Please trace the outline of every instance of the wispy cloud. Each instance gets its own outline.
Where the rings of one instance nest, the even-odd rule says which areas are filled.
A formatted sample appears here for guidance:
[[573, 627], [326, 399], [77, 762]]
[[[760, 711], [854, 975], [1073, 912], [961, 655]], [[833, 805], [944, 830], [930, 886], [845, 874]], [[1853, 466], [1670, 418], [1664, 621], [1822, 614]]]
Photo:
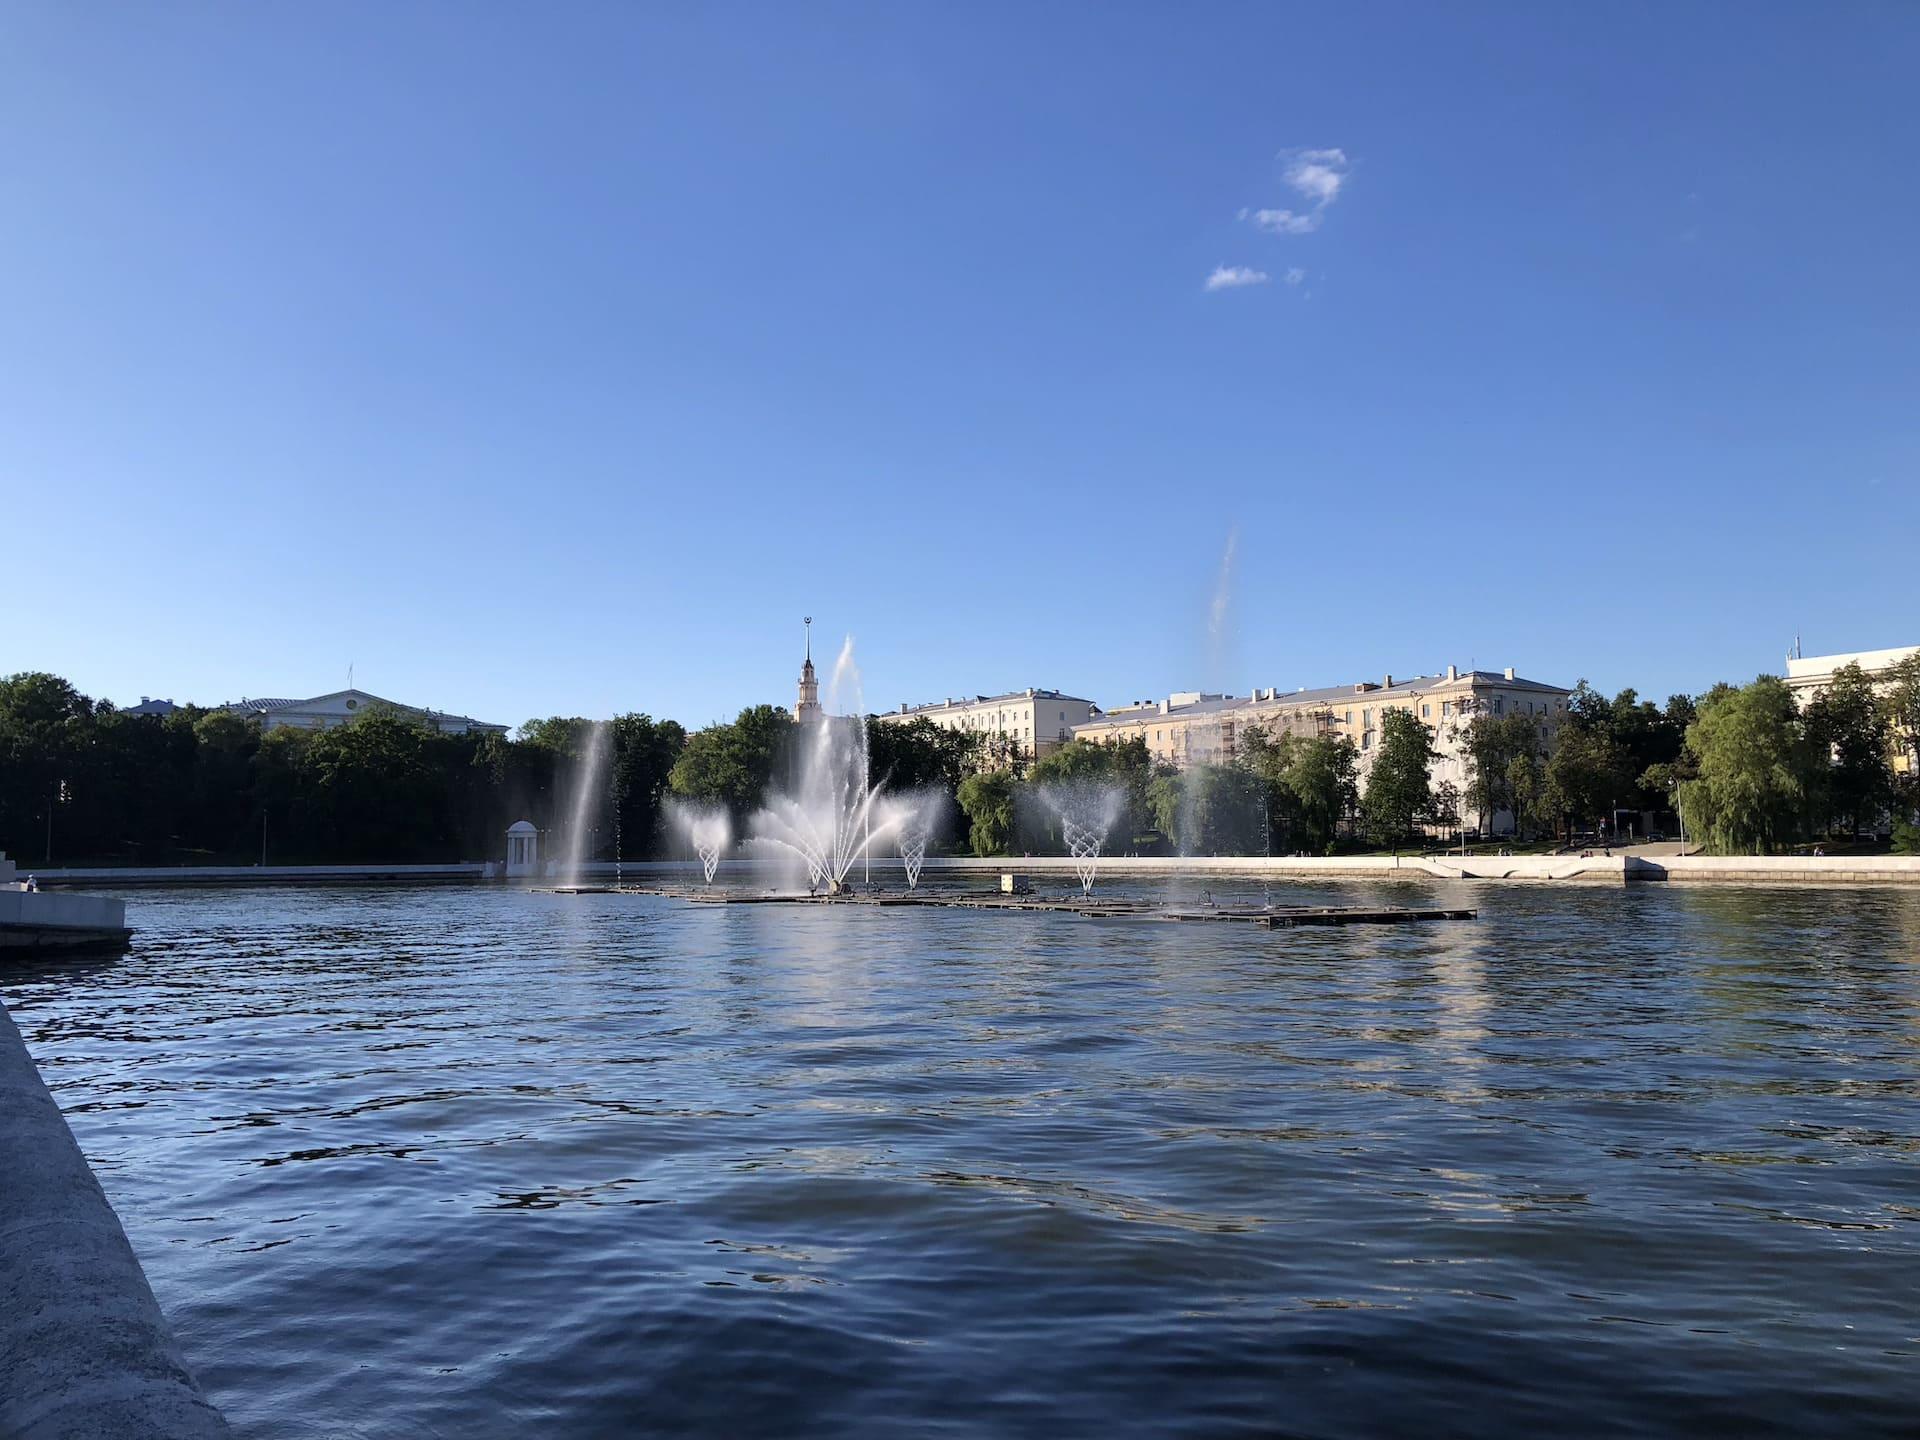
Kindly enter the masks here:
[[1264, 208], [1240, 211], [1241, 218], [1250, 220], [1259, 228], [1273, 234], [1298, 235], [1317, 230], [1344, 187], [1350, 168], [1349, 158], [1341, 148], [1283, 150], [1280, 157], [1284, 163], [1282, 178], [1306, 203], [1305, 208]]
[[1290, 287], [1298, 287], [1306, 278], [1307, 272], [1303, 267], [1294, 266], [1287, 269], [1283, 278], [1286, 285]]
[[1218, 265], [1204, 281], [1204, 287], [1208, 292], [1270, 283], [1272, 276], [1266, 272], [1249, 267]]

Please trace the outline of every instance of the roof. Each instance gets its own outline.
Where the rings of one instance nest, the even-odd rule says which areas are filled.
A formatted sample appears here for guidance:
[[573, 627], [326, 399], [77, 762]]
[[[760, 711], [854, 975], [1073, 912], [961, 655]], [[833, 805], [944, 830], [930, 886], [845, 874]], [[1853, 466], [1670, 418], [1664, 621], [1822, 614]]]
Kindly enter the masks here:
[[537, 827], [529, 821], [522, 819], [509, 826], [506, 833], [511, 835], [538, 834]]
[[992, 696], [978, 695], [912, 705], [903, 704], [898, 710], [882, 713], [908, 716], [940, 710], [1040, 699], [1091, 705], [1091, 701], [1055, 690], [1038, 688], [1030, 688]]
[[1145, 723], [1155, 719], [1185, 719], [1245, 711], [1262, 713], [1305, 706], [1332, 707], [1412, 698], [1438, 690], [1477, 685], [1555, 695], [1570, 695], [1570, 689], [1517, 677], [1509, 679], [1504, 672], [1474, 670], [1458, 672], [1453, 679], [1443, 675], [1412, 677], [1389, 686], [1367, 682], [1360, 689], [1354, 685], [1323, 687], [1285, 692], [1260, 692], [1257, 697], [1218, 696], [1183, 704], [1141, 702], [1101, 715], [1075, 729]]
[[278, 698], [249, 698], [228, 702], [219, 708], [233, 712], [251, 715], [263, 715], [291, 709], [295, 710], [321, 706], [331, 701], [346, 700], [348, 709], [359, 709], [366, 706], [385, 707], [407, 714], [424, 716], [439, 722], [452, 722], [468, 726], [504, 730], [508, 727], [470, 717], [399, 703], [353, 688], [302, 699]]

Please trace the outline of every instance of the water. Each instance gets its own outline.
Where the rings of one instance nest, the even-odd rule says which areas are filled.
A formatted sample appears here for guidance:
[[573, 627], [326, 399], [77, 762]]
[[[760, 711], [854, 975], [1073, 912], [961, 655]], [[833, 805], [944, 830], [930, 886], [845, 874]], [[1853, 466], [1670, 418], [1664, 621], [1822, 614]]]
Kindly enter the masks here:
[[597, 852], [600, 818], [608, 808], [607, 774], [611, 753], [611, 727], [604, 721], [591, 721], [583, 737], [584, 749], [573, 765], [571, 815], [564, 875], [568, 884], [580, 885], [585, 877], [585, 865]]
[[4, 994], [109, 1193], [201, 1378], [249, 1436], [704, 1435], [1911, 1435], [1920, 1394], [1920, 1082], [1920, 894], [1644, 888], [1617, 892], [1425, 885], [1274, 890], [1274, 899], [1480, 903], [1478, 923], [1293, 933], [951, 910], [691, 906], [618, 895], [566, 897], [474, 888], [135, 893], [136, 950], [118, 964], [5, 973]]

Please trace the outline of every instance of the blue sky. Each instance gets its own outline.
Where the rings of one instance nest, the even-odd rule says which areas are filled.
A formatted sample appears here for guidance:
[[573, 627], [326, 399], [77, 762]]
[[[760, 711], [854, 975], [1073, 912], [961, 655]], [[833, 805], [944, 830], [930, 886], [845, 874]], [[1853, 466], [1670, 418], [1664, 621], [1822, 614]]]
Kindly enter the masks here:
[[1178, 688], [1318, 685], [1471, 664], [1660, 695], [1775, 668], [1796, 631], [1810, 653], [1920, 641], [1914, 538], [1920, 517], [1919, 7], [1770, 6], [99, 5], [13, 4], [0, 21], [0, 543], [8, 577], [0, 672], [50, 668], [115, 701], [313, 694], [344, 685], [494, 719], [643, 709], [700, 724], [762, 699], [790, 702], [804, 612], [828, 652], [854, 634], [868, 706], [1046, 684], [1110, 703]]

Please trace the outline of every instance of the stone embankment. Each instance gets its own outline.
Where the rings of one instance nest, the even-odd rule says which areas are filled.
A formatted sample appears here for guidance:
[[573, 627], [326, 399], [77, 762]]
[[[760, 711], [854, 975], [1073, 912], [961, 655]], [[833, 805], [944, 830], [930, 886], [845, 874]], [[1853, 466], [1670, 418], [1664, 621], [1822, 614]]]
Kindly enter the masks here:
[[[1574, 882], [1618, 885], [1661, 881], [1766, 885], [1837, 884], [1920, 884], [1920, 856], [1823, 857], [1605, 856], [1407, 856], [1314, 857], [1104, 857], [1099, 864], [1103, 876], [1208, 876], [1316, 880], [1387, 880], [1419, 878]], [[157, 868], [41, 870], [37, 877], [43, 886], [107, 889], [151, 885], [278, 883], [283, 884], [460, 882], [501, 878], [499, 864], [452, 863], [440, 865], [161, 867]], [[927, 871], [998, 873], [1012, 869], [1038, 874], [1072, 874], [1070, 856], [1018, 858], [927, 858]], [[690, 861], [624, 862], [619, 872], [632, 879], [698, 873], [698, 863]], [[582, 866], [581, 878], [605, 882], [617, 873], [612, 862]], [[744, 861], [721, 861], [723, 875], [739, 880], [754, 872]], [[875, 874], [900, 870], [898, 856], [874, 859]], [[524, 877], [508, 882], [523, 887], [534, 882]]]
[[199, 1440], [230, 1435], [225, 1421], [200, 1391], [182, 1358], [127, 1237], [27, 1051], [12, 1019], [0, 1005], [0, 1436], [34, 1440]]

